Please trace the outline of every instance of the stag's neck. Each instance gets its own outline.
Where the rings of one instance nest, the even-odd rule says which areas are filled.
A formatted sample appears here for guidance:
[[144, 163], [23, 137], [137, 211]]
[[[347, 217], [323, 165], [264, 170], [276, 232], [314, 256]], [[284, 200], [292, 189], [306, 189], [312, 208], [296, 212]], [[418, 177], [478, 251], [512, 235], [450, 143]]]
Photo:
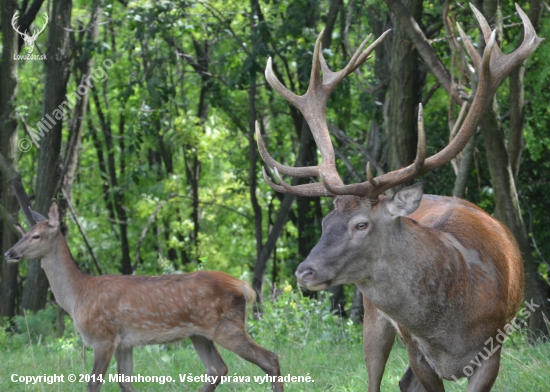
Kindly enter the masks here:
[[45, 272], [50, 283], [50, 286], [58, 304], [72, 316], [79, 290], [82, 288], [85, 282], [90, 276], [81, 271], [75, 263], [64, 237], [60, 234], [50, 253], [45, 256], [41, 261], [41, 265]]
[[441, 257], [438, 252], [449, 244], [431, 231], [404, 218], [396, 222], [396, 229], [392, 236], [384, 241], [380, 241], [379, 247], [373, 254], [377, 255], [369, 264], [369, 279], [363, 282], [359, 282], [357, 286], [375, 306], [396, 321], [418, 323], [423, 326], [423, 312], [428, 312], [434, 309], [442, 300], [440, 288], [456, 278], [453, 274], [457, 272], [457, 268], [445, 268], [451, 263], [456, 265], [459, 261], [459, 250], [455, 249], [447, 253], [448, 258]]

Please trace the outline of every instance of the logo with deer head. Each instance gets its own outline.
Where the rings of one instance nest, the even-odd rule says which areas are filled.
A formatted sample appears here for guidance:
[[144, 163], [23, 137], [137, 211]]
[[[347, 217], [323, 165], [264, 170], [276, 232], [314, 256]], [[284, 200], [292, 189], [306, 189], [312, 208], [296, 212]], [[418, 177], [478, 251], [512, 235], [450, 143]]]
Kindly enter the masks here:
[[48, 15], [44, 13], [44, 23], [41, 29], [34, 29], [31, 35], [28, 34], [26, 29], [23, 33], [19, 30], [19, 26], [17, 26], [17, 20], [19, 17], [19, 11], [15, 11], [17, 12], [13, 15], [12, 22], [12, 26], [15, 31], [23, 38], [25, 45], [26, 50], [28, 55], [30, 55], [34, 49], [35, 43], [38, 37], [44, 30], [49, 20]]

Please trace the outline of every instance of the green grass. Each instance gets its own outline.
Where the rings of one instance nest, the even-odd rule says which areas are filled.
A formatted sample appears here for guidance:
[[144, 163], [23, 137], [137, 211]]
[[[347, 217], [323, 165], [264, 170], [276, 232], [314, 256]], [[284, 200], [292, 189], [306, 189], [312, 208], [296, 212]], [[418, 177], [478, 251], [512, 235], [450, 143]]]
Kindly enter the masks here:
[[[250, 316], [249, 329], [256, 341], [279, 355], [282, 375], [305, 376], [310, 375], [314, 383], [289, 383], [284, 386], [287, 392], [330, 391], [339, 392], [366, 391], [367, 379], [361, 343], [361, 327], [331, 315], [327, 310], [327, 300], [321, 302], [303, 299], [288, 290], [273, 302], [265, 303], [262, 321]], [[65, 336], [61, 339], [37, 336], [33, 328], [39, 328], [40, 323], [34, 319], [47, 316], [28, 316], [26, 323], [30, 329], [19, 334], [10, 335], [0, 332], [0, 391], [84, 391], [87, 383], [71, 383], [66, 380], [69, 374], [88, 374], [92, 369], [93, 352], [84, 348], [69, 319]], [[140, 391], [198, 391], [203, 383], [179, 383], [179, 374], [197, 376], [205, 373], [204, 368], [189, 341], [185, 340], [174, 345], [148, 346], [134, 349], [134, 375], [151, 376], [171, 376], [176, 382], [160, 385], [156, 383], [136, 383], [135, 388]], [[525, 339], [516, 333], [505, 344], [502, 357], [500, 374], [492, 391], [505, 391], [550, 392], [550, 342], [533, 347], [525, 345]], [[229, 369], [229, 375], [250, 376], [251, 383], [228, 382], [218, 387], [218, 391], [271, 391], [270, 385], [257, 385], [252, 376], [263, 376], [262, 370], [243, 360], [231, 352], [221, 349], [221, 353]], [[396, 342], [388, 362], [382, 388], [383, 391], [399, 391], [398, 381], [407, 367], [407, 354], [401, 342]], [[61, 374], [65, 375], [65, 383], [27, 385], [9, 381], [12, 374], [31, 376]], [[451, 382], [444, 382], [448, 391], [466, 391], [466, 384], [461, 385]], [[117, 383], [107, 382], [101, 391], [120, 391]], [[116, 374], [116, 364], [113, 359], [108, 374]]]

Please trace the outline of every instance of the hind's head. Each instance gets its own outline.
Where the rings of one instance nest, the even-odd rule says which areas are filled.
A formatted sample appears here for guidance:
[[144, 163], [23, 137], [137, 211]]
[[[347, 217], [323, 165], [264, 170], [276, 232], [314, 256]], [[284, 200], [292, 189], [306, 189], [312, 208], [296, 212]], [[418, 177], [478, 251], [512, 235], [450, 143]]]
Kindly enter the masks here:
[[49, 213], [49, 219], [31, 209], [32, 215], [36, 223], [26, 234], [20, 225], [15, 225], [16, 229], [23, 237], [11, 248], [4, 254], [8, 262], [18, 262], [25, 259], [44, 258], [51, 250], [56, 240], [60, 234], [59, 215], [59, 207], [56, 201], [53, 199]]

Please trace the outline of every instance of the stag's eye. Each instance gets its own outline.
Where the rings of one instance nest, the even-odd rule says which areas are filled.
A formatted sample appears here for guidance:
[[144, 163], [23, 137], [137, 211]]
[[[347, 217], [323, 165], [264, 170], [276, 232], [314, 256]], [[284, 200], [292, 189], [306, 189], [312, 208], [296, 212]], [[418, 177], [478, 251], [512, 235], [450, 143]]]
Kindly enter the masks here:
[[356, 227], [359, 230], [365, 230], [367, 228], [367, 224], [363, 222], [361, 222], [357, 224]]
[[35, 239], [39, 239], [40, 237], [40, 235], [35, 235], [31, 238]]

